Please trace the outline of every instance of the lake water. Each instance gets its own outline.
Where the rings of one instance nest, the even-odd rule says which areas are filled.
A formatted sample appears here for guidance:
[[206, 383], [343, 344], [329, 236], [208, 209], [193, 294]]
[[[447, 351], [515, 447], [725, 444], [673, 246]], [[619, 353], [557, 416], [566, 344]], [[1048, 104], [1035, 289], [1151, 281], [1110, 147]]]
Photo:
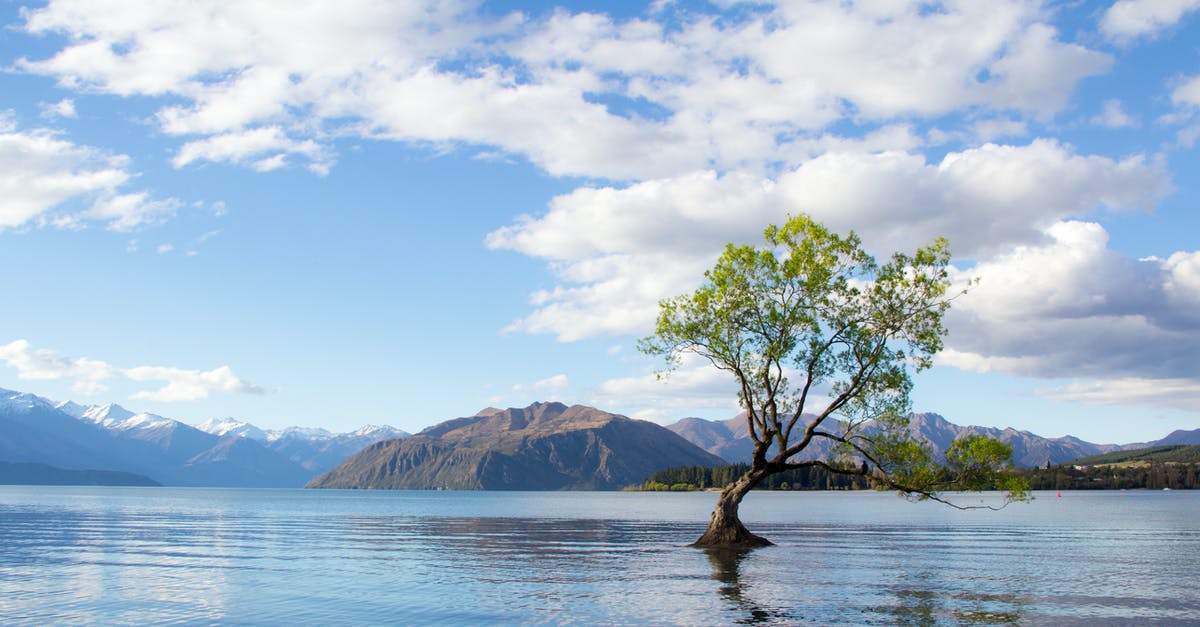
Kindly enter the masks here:
[[958, 511], [933, 503], [913, 504], [887, 493], [753, 493], [743, 504], [743, 521], [778, 545], [745, 553], [711, 553], [684, 546], [700, 534], [716, 495], [709, 493], [587, 493], [405, 492], [0, 486], [0, 624], [448, 624], [783, 625], [1200, 624], [1200, 491], [1039, 493], [1034, 503], [1013, 505], [1002, 511]]

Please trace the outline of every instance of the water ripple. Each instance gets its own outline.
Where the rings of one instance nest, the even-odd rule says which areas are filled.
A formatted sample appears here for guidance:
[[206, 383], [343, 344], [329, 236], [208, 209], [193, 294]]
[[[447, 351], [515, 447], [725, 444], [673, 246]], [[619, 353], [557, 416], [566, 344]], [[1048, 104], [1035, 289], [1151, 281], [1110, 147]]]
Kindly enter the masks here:
[[904, 502], [884, 494], [755, 494], [743, 510], [752, 528], [778, 544], [751, 552], [704, 552], [684, 546], [702, 532], [712, 494], [368, 493], [314, 491], [69, 488], [0, 488], [0, 623], [21, 625], [64, 624], [361, 624], [810, 625], [1200, 624], [1199, 562], [1200, 533], [1195, 524], [1200, 499], [1187, 495], [1100, 493], [1059, 501], [1044, 498], [1022, 509], [977, 515]]

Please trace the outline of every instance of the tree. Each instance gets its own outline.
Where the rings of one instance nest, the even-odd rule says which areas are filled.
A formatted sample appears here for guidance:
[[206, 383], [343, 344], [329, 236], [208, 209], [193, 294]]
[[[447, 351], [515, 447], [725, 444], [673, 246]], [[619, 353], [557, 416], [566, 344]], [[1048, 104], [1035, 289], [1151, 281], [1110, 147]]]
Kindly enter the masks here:
[[[655, 332], [638, 343], [640, 351], [666, 357], [668, 374], [690, 352], [734, 376], [754, 447], [750, 468], [721, 491], [707, 530], [695, 546], [745, 547], [771, 544], [748, 531], [737, 516], [742, 498], [765, 477], [791, 469], [818, 466], [835, 473], [866, 476], [913, 499], [946, 501], [939, 491], [961, 487], [974, 489], [999, 479], [1008, 489], [1007, 500], [1027, 499], [1027, 489], [1017, 480], [1003, 475], [1011, 466], [1011, 448], [983, 437], [955, 443], [945, 465], [937, 464], [930, 449], [907, 432], [911, 373], [929, 367], [934, 354], [942, 348], [943, 316], [950, 306], [947, 243], [941, 238], [909, 255], [897, 253], [882, 266], [863, 250], [858, 235], [840, 236], [803, 214], [765, 230], [766, 247], [728, 245], [695, 293], [661, 301]], [[821, 438], [837, 443], [838, 459], [797, 461], [799, 454]], [[821, 408], [814, 414], [805, 413], [811, 403]]]

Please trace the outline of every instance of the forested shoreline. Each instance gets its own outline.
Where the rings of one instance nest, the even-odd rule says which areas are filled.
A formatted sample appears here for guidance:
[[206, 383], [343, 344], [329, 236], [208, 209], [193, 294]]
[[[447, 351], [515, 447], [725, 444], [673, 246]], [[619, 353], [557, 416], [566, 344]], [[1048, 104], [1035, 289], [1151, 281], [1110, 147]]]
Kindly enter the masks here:
[[[1121, 464], [1085, 465], [1064, 464], [1050, 467], [1017, 469], [1016, 473], [1029, 481], [1032, 490], [1173, 489], [1200, 489], [1200, 463], [1146, 461]], [[744, 463], [709, 468], [696, 466], [672, 468], [656, 472], [641, 484], [629, 489], [640, 491], [686, 491], [720, 489], [742, 474], [748, 468]], [[862, 490], [875, 488], [870, 479], [860, 476], [834, 473], [820, 467], [809, 467], [788, 471], [767, 477], [755, 488], [761, 490]]]

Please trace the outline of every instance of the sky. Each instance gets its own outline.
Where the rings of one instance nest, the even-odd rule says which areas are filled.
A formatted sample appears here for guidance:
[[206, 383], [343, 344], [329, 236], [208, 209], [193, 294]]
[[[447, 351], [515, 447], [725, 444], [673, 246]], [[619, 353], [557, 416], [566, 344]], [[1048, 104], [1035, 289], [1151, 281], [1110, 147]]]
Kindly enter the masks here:
[[228, 1], [0, 1], [0, 387], [86, 404], [113, 402], [189, 422], [232, 416], [268, 429], [297, 425], [347, 431], [369, 423], [414, 430], [481, 410], [556, 399], [665, 423], [687, 416], [725, 420], [739, 410], [731, 379], [695, 360], [660, 381], [661, 360], [637, 353], [636, 340], [652, 331], [658, 300], [693, 290], [726, 243], [759, 243], [764, 227], [803, 211], [842, 233], [853, 229], [879, 259], [946, 236], [954, 256], [954, 281], [980, 280], [948, 313], [945, 349], [916, 380], [912, 409], [939, 413], [952, 421], [1119, 443], [1151, 440], [1200, 425], [1200, 0], [921, 2], [710, 2]]

